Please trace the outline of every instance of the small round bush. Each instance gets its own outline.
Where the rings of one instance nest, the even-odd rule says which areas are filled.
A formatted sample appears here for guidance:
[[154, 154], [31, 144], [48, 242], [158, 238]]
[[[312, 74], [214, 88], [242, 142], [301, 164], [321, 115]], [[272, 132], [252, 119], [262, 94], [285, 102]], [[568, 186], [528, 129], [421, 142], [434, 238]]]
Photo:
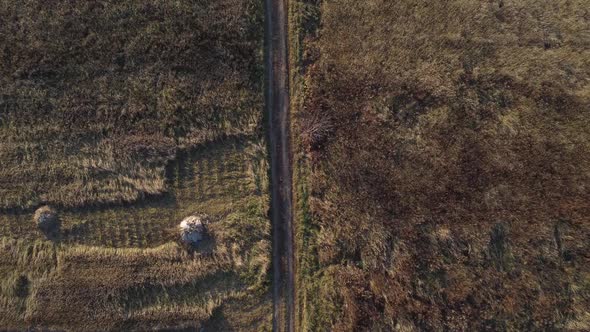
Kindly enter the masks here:
[[58, 230], [60, 225], [58, 216], [55, 210], [48, 206], [43, 206], [36, 210], [34, 216], [34, 220], [39, 228], [40, 229], [45, 232], [50, 232]]

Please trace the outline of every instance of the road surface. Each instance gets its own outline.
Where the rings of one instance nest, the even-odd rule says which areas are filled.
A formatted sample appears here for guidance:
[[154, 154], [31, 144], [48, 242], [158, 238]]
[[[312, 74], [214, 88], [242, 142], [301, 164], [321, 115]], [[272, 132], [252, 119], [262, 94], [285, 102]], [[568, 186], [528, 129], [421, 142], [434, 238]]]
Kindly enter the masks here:
[[266, 105], [269, 124], [269, 135], [271, 166], [271, 217], [273, 229], [273, 331], [294, 331], [294, 266], [292, 212], [292, 191], [291, 160], [289, 132], [289, 109], [287, 23], [286, 0], [265, 0], [266, 10], [265, 48], [266, 84]]

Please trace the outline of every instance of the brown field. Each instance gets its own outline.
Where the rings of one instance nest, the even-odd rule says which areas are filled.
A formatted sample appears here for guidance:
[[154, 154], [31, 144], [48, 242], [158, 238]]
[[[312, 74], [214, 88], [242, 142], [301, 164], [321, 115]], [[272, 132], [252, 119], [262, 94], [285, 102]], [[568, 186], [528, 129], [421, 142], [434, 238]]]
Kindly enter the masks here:
[[[254, 0], [44, 1], [0, 1], [0, 330], [46, 329], [75, 331], [146, 330], [177, 328], [224, 330], [268, 330], [271, 325], [271, 300], [269, 291], [270, 237], [267, 152], [263, 131], [262, 30], [263, 4]], [[194, 213], [205, 213], [212, 217], [208, 238], [192, 253], [177, 243], [179, 221]], [[58, 235], [48, 237], [37, 230], [32, 216], [36, 208], [47, 203], [58, 211], [62, 226]]]
[[590, 330], [590, 246], [590, 25], [587, 1], [399, 1], [372, 0], [296, 1], [291, 2], [292, 86], [295, 137], [300, 137], [296, 152], [299, 328], [303, 330], [404, 330]]
[[234, 135], [255, 133], [261, 127], [262, 93], [262, 5], [253, 0], [179, 1], [172, 3], [160, 0], [142, 1], [77, 1], [3, 1], [0, 5], [0, 129], [0, 208], [9, 209], [35, 207], [42, 203], [66, 206], [75, 206], [130, 202], [166, 191], [164, 173], [166, 162], [173, 158], [178, 148], [189, 148], [213, 139]]

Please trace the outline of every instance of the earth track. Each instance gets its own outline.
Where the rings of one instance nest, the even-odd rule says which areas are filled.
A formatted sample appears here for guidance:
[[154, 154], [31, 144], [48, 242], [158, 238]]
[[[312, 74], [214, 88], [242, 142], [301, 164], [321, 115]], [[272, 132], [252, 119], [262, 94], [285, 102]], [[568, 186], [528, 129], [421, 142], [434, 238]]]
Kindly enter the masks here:
[[265, 0], [266, 11], [265, 24], [266, 107], [269, 124], [269, 136], [271, 167], [271, 217], [273, 230], [273, 331], [294, 331], [294, 271], [293, 233], [292, 218], [292, 193], [291, 158], [289, 121], [288, 48], [286, 0]]

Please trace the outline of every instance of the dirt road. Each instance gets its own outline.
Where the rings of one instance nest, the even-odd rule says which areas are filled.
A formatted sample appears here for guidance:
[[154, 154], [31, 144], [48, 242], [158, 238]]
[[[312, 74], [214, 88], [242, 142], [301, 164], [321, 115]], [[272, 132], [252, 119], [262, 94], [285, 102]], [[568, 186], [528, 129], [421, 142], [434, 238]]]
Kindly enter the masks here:
[[289, 109], [287, 23], [286, 0], [265, 0], [266, 10], [265, 48], [266, 82], [266, 105], [268, 114], [271, 167], [271, 183], [272, 189], [271, 216], [273, 227], [273, 331], [294, 331], [294, 266], [292, 212], [292, 192], [291, 159], [289, 132]]

